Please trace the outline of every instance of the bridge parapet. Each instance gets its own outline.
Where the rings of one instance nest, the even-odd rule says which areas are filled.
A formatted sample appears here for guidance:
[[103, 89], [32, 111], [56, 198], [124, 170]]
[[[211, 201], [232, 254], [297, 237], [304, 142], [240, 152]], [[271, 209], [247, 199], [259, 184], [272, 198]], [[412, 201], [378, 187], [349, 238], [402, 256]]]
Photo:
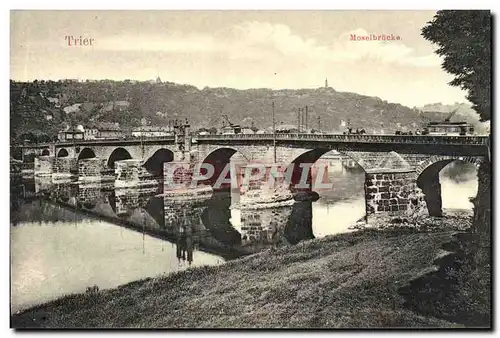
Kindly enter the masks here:
[[[285, 140], [294, 141], [316, 141], [339, 142], [367, 143], [412, 144], [436, 144], [459, 145], [488, 145], [488, 136], [441, 136], [419, 135], [412, 136], [406, 135], [375, 135], [365, 134], [361, 135], [325, 134], [276, 134], [275, 139], [281, 141]], [[194, 137], [197, 141], [244, 140], [264, 140], [271, 141], [275, 138], [273, 134], [236, 134], [234, 135], [199, 135]]]

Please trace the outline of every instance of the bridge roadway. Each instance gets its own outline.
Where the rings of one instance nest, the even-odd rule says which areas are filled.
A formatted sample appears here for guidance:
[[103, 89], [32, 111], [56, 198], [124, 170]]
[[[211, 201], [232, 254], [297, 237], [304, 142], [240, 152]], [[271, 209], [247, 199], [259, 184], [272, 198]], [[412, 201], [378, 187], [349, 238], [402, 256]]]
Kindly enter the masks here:
[[[275, 138], [273, 134], [243, 134], [195, 135], [192, 136], [192, 140], [205, 142], [210, 141], [256, 141], [254, 142], [264, 141], [268, 142], [274, 140], [282, 142], [283, 141], [309, 141], [347, 143], [369, 143], [392, 144], [419, 144], [434, 145], [438, 144], [447, 145], [462, 145], [487, 146], [489, 136], [447, 136], [425, 135], [385, 135], [367, 134], [359, 135], [353, 134], [349, 135], [339, 134], [283, 134], [277, 133]], [[87, 145], [137, 144], [144, 143], [165, 143], [170, 144], [174, 142], [175, 136], [163, 136], [161, 137], [150, 137], [142, 139], [138, 138], [128, 139], [104, 139], [82, 140], [61, 142], [45, 143], [38, 143], [36, 147], [41, 148], [56, 144], [60, 146]], [[34, 148], [32, 144], [26, 147]]]
[[[489, 136], [446, 136], [424, 135], [383, 135], [367, 134], [359, 135], [353, 134], [349, 135], [339, 134], [283, 134], [277, 133], [276, 135], [270, 134], [246, 134], [224, 135], [191, 135], [193, 145], [198, 144], [242, 145], [259, 144], [272, 144], [276, 139], [276, 144], [282, 146], [309, 146], [341, 150], [345, 149], [350, 150], [354, 148], [360, 151], [382, 152], [393, 151], [401, 151], [417, 153], [425, 149], [425, 153], [434, 154], [486, 156], [489, 145]], [[146, 145], [173, 145], [175, 141], [175, 136], [167, 136], [163, 137], [157, 137], [126, 139], [104, 139], [82, 140], [67, 142], [43, 143], [27, 145], [22, 148], [40, 149], [54, 146], [58, 148], [76, 146], [107, 146]]]

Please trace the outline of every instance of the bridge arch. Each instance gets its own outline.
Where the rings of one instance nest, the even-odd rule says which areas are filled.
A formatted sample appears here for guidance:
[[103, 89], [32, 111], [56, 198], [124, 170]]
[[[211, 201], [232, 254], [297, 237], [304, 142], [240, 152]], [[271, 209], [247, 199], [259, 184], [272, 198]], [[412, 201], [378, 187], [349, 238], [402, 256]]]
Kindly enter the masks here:
[[42, 156], [50, 156], [50, 150], [47, 148], [46, 148], [42, 150], [41, 155]]
[[[468, 166], [475, 168], [476, 178], [477, 180], [477, 169], [481, 161], [481, 157], [471, 157], [467, 156], [463, 157], [459, 156], [432, 156], [423, 163], [418, 166], [415, 173], [417, 185], [425, 195], [425, 200], [429, 214], [432, 216], [442, 216], [442, 209], [443, 205], [442, 200], [442, 192], [440, 178], [441, 171], [451, 163], [468, 163], [474, 166]], [[466, 196], [470, 198], [474, 196]]]
[[[313, 165], [324, 155], [329, 152], [333, 150], [328, 148], [316, 148], [304, 152], [293, 159], [289, 165], [294, 167], [290, 170], [293, 170], [290, 183], [290, 188], [293, 192], [295, 186], [299, 183], [302, 177], [302, 170], [301, 164], [305, 164], [309, 163]], [[364, 163], [363, 159], [354, 152], [346, 152], [338, 151], [341, 156], [345, 156], [349, 158], [355, 162], [359, 168], [360, 168], [366, 173], [365, 163]], [[311, 170], [310, 169], [307, 178], [307, 182], [311, 188], [311, 183], [313, 178], [311, 174]]]
[[[213, 150], [205, 157], [201, 163], [213, 165], [214, 169], [214, 173], [211, 178], [199, 183], [213, 186], [217, 181], [217, 180], [226, 168], [229, 168], [230, 161], [233, 156], [238, 153], [240, 156], [240, 160], [246, 164], [248, 162], [248, 158], [236, 149], [231, 147], [220, 147], [214, 150]], [[229, 185], [224, 185], [219, 189], [224, 190], [229, 189]], [[230, 180], [231, 171], [229, 170], [225, 178]], [[201, 175], [205, 175], [206, 171], [203, 169], [201, 169]]]
[[61, 148], [57, 153], [57, 158], [64, 158], [69, 156], [69, 155], [68, 151], [64, 148]]
[[231, 223], [231, 196], [220, 194], [213, 194], [210, 199], [206, 201], [206, 205], [201, 213], [201, 221], [205, 228], [210, 231], [211, 235], [218, 241], [231, 246], [236, 245], [241, 245], [241, 235]]
[[84, 148], [79, 154], [78, 158], [78, 162], [80, 160], [92, 158], [95, 158], [96, 156], [95, 152], [90, 148]]
[[447, 162], [443, 167], [452, 162], [457, 160], [474, 164], [474, 165], [479, 166], [479, 165], [483, 159], [482, 157], [470, 156], [445, 156], [435, 155], [428, 158], [417, 166], [415, 172], [417, 179], [429, 166], [433, 166], [437, 163]]
[[174, 153], [170, 150], [165, 148], [160, 148], [152, 155], [146, 161], [143, 166], [145, 167], [148, 172], [152, 173], [155, 177], [163, 179], [163, 166], [165, 162], [169, 162], [173, 161], [174, 157]]
[[110, 168], [114, 168], [114, 165], [116, 161], [131, 159], [132, 159], [132, 157], [129, 152], [124, 148], [120, 147], [115, 149], [114, 149], [112, 153], [110, 155], [107, 162], [107, 166]]

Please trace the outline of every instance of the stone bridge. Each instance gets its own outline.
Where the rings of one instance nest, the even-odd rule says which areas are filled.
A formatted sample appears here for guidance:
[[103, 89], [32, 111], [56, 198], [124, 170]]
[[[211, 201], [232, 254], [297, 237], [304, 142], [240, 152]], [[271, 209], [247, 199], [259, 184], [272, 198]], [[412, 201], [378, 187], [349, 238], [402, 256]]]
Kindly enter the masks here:
[[[256, 162], [267, 165], [277, 163], [285, 167], [295, 164], [291, 183], [296, 184], [301, 175], [296, 164], [313, 163], [328, 151], [335, 150], [354, 160], [365, 172], [365, 193], [367, 214], [384, 212], [395, 213], [414, 213], [426, 208], [431, 215], [441, 215], [441, 204], [439, 171], [451, 162], [458, 160], [478, 164], [489, 157], [489, 139], [485, 136], [427, 136], [365, 135], [291, 134], [277, 134], [241, 135], [176, 136], [138, 140], [93, 140], [46, 144], [22, 147], [24, 161], [35, 160], [35, 172], [55, 175], [67, 173], [78, 174], [79, 178], [93, 177], [107, 171], [118, 177], [123, 171], [132, 172], [137, 177], [141, 172], [163, 177], [164, 167], [173, 163], [184, 163], [192, 168], [199, 163], [211, 163], [215, 169], [214, 177], [218, 177], [232, 158], [238, 157], [242, 168]], [[274, 187], [270, 195], [280, 194], [290, 187]], [[214, 180], [207, 180], [202, 183], [215, 184]], [[262, 183], [255, 191], [264, 189]]]

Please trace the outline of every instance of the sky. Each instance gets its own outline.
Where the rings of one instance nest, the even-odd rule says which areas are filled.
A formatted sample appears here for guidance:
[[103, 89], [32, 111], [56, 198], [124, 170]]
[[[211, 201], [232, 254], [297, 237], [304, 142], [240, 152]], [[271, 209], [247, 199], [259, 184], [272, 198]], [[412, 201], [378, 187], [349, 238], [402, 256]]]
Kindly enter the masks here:
[[[338, 91], [345, 91], [374, 96], [411, 107], [437, 102], [447, 103], [466, 102], [464, 90], [447, 85], [453, 78], [441, 69], [441, 59], [433, 52], [437, 47], [420, 36], [421, 28], [434, 17], [435, 11], [11, 11], [11, 51], [10, 78], [16, 80], [53, 79], [76, 79], [153, 80], [159, 75], [163, 81], [194, 85], [199, 88], [212, 87], [293, 89], [322, 87], [328, 78], [328, 85]], [[364, 36], [371, 34], [400, 36], [400, 41], [350, 41], [351, 35]], [[68, 46], [67, 36], [93, 39], [92, 46]]]

